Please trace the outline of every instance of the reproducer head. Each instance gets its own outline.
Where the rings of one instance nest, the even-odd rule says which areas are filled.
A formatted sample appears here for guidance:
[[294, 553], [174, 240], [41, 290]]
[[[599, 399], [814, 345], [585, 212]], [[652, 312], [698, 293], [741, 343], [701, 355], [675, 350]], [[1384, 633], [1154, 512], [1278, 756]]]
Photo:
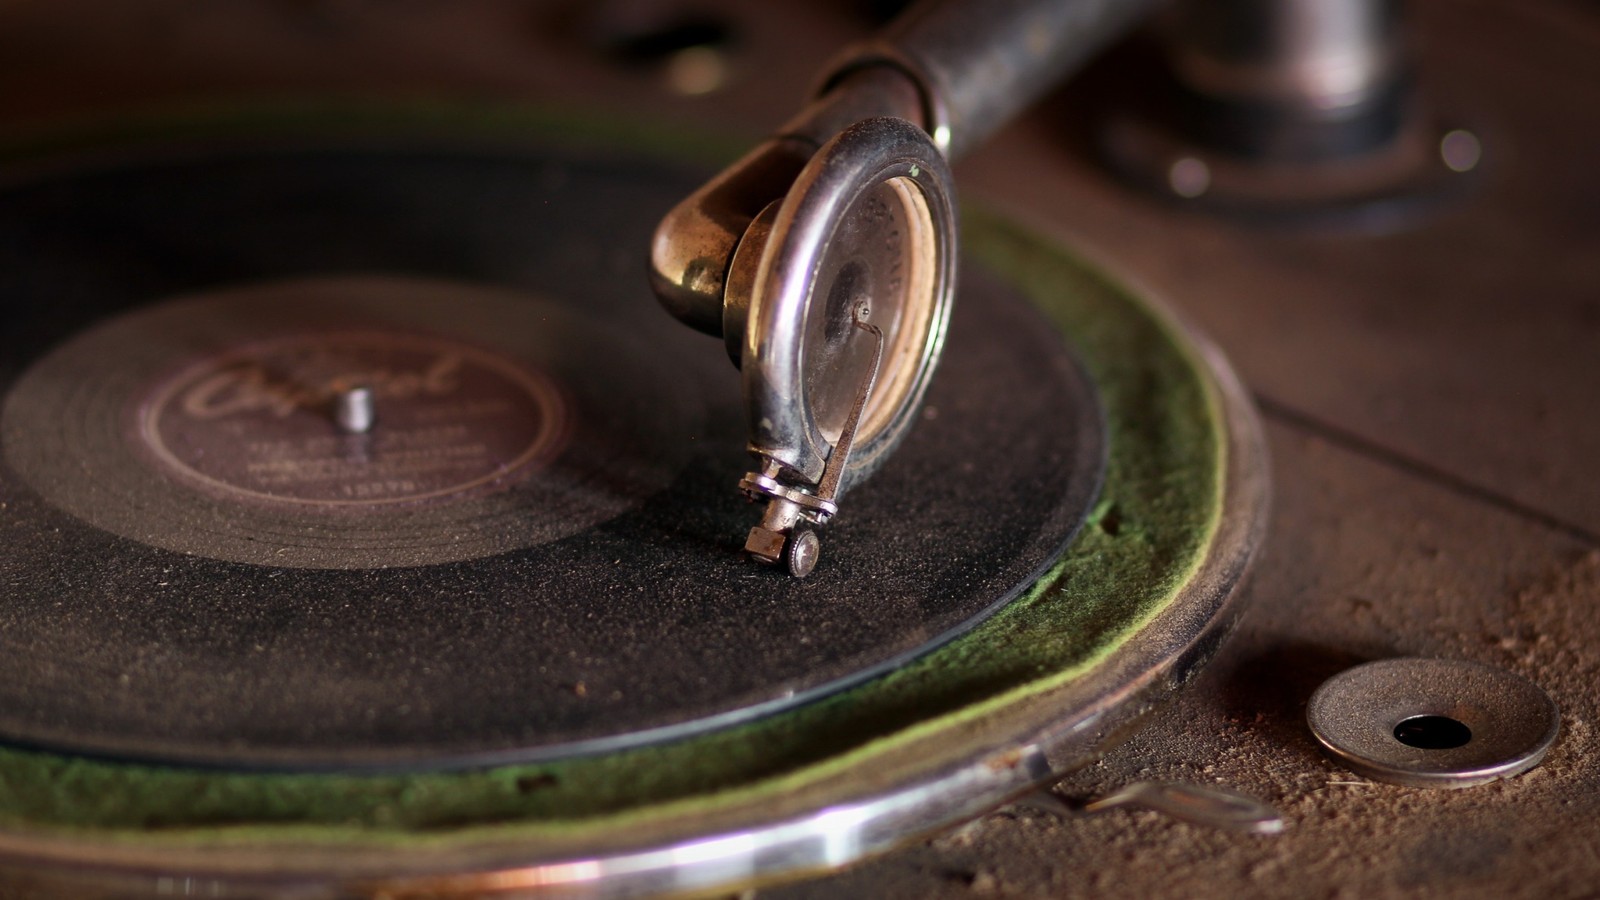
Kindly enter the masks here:
[[957, 214], [947, 157], [980, 141], [1150, 5], [1144, 0], [1007, 0], [967, 4], [945, 1], [919, 4], [877, 38], [852, 50], [830, 69], [816, 100], [775, 135], [678, 205], [660, 224], [652, 245], [651, 283], [665, 307], [687, 324], [723, 338], [733, 361], [741, 370], [750, 450], [757, 464], [739, 483], [745, 494], [768, 505], [744, 546], [751, 556], [803, 576], [815, 565], [820, 547], [813, 529], [835, 515], [843, 492], [873, 472], [904, 438], [915, 420], [941, 353], [956, 286]]

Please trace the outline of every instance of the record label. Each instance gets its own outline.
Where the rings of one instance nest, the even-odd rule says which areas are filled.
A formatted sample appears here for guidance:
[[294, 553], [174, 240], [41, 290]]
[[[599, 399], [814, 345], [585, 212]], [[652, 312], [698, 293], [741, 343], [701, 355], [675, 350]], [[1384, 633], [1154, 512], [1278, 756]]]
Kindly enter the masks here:
[[[241, 285], [170, 298], [86, 327], [33, 363], [7, 393], [0, 429], [4, 460], [53, 506], [97, 527], [147, 545], [238, 563], [323, 569], [367, 569], [460, 562], [559, 541], [639, 507], [681, 474], [704, 410], [668, 369], [625, 334], [536, 295], [462, 283], [375, 276], [340, 276]], [[366, 394], [371, 421], [358, 430], [341, 423], [336, 405], [356, 389]]]
[[[137, 439], [158, 463], [188, 482], [226, 496], [260, 502], [296, 503], [357, 509], [450, 498], [467, 492], [503, 488], [559, 451], [566, 429], [566, 410], [559, 391], [549, 378], [486, 351], [433, 336], [361, 333], [301, 335], [249, 346], [206, 359], [159, 383], [135, 413]], [[340, 429], [333, 410], [340, 396], [360, 391], [370, 398], [373, 425], [356, 433]]]

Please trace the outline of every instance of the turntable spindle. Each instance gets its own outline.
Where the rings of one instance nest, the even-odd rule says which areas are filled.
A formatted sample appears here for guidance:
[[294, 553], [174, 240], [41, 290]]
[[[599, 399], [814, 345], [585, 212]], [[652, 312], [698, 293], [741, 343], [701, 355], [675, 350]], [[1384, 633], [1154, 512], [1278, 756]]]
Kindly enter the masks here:
[[364, 434], [370, 432], [375, 423], [375, 407], [373, 390], [367, 385], [358, 385], [340, 390], [335, 396], [335, 420], [342, 431], [351, 434]]

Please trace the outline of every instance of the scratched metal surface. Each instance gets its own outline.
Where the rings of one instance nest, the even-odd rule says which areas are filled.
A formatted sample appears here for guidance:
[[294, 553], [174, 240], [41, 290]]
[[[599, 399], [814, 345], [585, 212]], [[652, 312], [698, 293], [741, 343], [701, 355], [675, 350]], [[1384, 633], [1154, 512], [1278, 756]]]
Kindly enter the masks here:
[[[963, 190], [1004, 204], [1174, 303], [1219, 340], [1260, 400], [1275, 458], [1276, 505], [1266, 557], [1253, 579], [1253, 613], [1205, 678], [1129, 743], [1069, 780], [1062, 790], [1083, 797], [1148, 777], [1220, 782], [1278, 803], [1290, 822], [1280, 838], [1235, 837], [1128, 812], [1071, 822], [1009, 812], [830, 878], [759, 892], [760, 896], [1587, 896], [1600, 881], [1596, 720], [1600, 705], [1600, 482], [1591, 476], [1600, 441], [1600, 175], [1594, 168], [1600, 129], [1600, 11], [1574, 1], [1434, 0], [1414, 4], [1425, 85], [1483, 133], [1486, 149], [1481, 190], [1410, 231], [1386, 235], [1265, 232], [1171, 210], [1116, 185], [1076, 151], [1086, 98], [1067, 90], [957, 167]], [[752, 137], [791, 111], [829, 50], [867, 27], [850, 5], [775, 4], [728, 13], [736, 33], [720, 89], [699, 95], [672, 88], [705, 79], [704, 62], [623, 63], [576, 27], [572, 10], [508, 2], [141, 4], [77, 0], [10, 4], [0, 11], [0, 112], [9, 127], [130, 108], [154, 100], [222, 100], [321, 91], [360, 96], [485, 96], [546, 99]], [[1367, 783], [1319, 756], [1302, 722], [1304, 702], [1320, 679], [1359, 660], [1409, 654], [1471, 658], [1525, 673], [1546, 687], [1563, 709], [1563, 734], [1545, 764], [1522, 778], [1462, 792], [1433, 792]]]

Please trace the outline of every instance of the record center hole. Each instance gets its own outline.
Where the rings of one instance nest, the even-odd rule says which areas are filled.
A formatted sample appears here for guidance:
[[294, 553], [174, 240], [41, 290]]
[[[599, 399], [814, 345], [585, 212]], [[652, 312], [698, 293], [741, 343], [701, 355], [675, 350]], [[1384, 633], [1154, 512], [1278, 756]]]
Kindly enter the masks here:
[[1399, 742], [1415, 748], [1432, 750], [1453, 749], [1467, 744], [1473, 737], [1468, 725], [1450, 717], [1435, 715], [1419, 715], [1403, 720], [1394, 727], [1394, 736]]

